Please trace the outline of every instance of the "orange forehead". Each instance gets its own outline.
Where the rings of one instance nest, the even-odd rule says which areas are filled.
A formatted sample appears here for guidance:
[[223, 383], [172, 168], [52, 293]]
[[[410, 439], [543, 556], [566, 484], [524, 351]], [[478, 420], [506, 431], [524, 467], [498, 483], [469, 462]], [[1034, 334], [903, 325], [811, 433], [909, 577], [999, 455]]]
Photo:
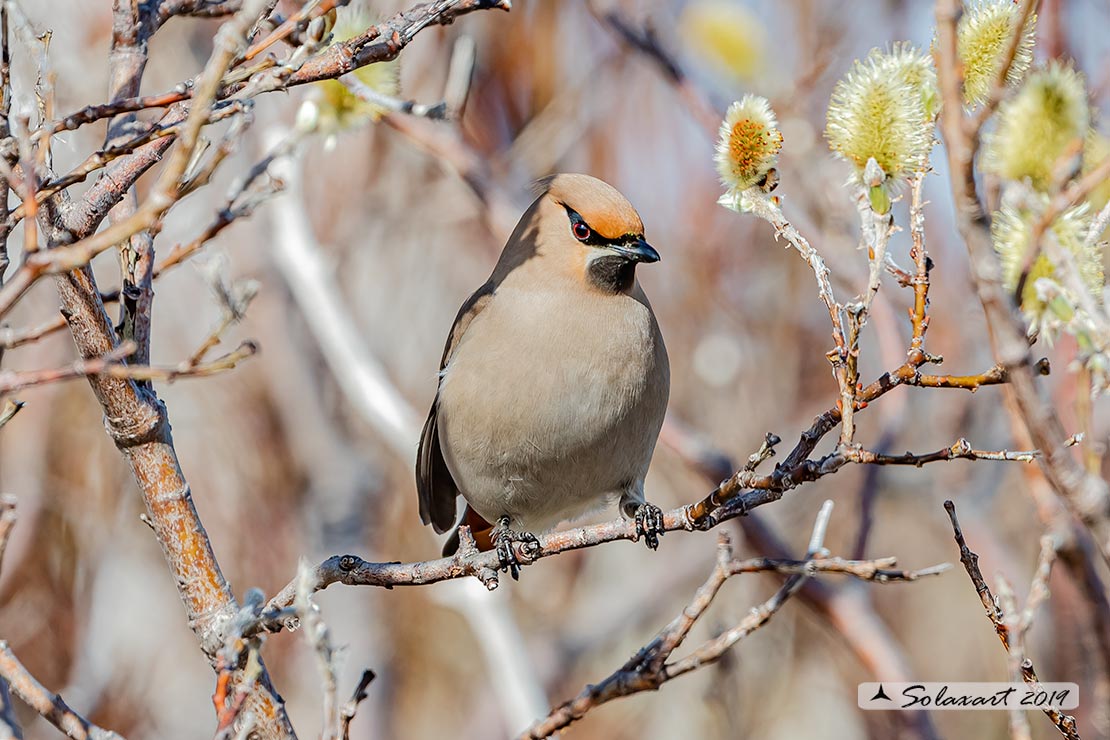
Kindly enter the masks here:
[[623, 195], [613, 187], [602, 181], [586, 175], [562, 174], [548, 180], [547, 194], [557, 202], [577, 212], [592, 230], [607, 239], [615, 239], [629, 234], [643, 235], [643, 225], [638, 213]]

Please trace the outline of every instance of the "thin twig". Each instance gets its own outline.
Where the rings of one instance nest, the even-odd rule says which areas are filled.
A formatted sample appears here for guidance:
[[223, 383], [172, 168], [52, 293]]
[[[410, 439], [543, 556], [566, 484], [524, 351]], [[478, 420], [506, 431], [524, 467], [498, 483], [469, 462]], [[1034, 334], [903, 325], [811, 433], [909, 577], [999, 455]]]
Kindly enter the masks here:
[[382, 93], [364, 84], [356, 77], [349, 75], [339, 78], [339, 81], [358, 98], [377, 107], [387, 111], [442, 121], [448, 119], [449, 115], [448, 107], [445, 101], [432, 104], [421, 104], [411, 100], [406, 100]]
[[[815, 564], [834, 560], [825, 557], [823, 544], [832, 510], [832, 501], [826, 501], [816, 518], [805, 560], [792, 562], [788, 570], [766, 569], [793, 573], [770, 599], [755, 607], [737, 624], [696, 648], [688, 656], [671, 661], [674, 651], [681, 646], [693, 627], [704, 614], [728, 578], [738, 573], [763, 570], [758, 561], [733, 561], [730, 538], [723, 533], [719, 537], [716, 566], [685, 609], [618, 670], [597, 684], [588, 685], [575, 698], [555, 707], [547, 717], [539, 721], [519, 736], [520, 740], [535, 740], [552, 736], [604, 703], [636, 693], [658, 689], [666, 682], [715, 662], [737, 643], [768, 622], [787, 600], [803, 586], [809, 577], [822, 570]], [[942, 572], [942, 565], [924, 571], [907, 573], [910, 579]]]
[[[880, 454], [857, 447], [845, 450], [844, 454], [853, 462], [861, 464], [890, 465], [909, 465], [920, 467], [926, 463], [958, 459], [1025, 462], [1034, 462], [1042, 456], [1039, 450], [1017, 451], [1004, 450], [990, 451], [973, 449], [966, 439], [961, 438], [952, 445], [931, 453], [917, 454], [907, 452], [901, 455]], [[1069, 440], [1069, 446], [1076, 444], [1082, 440], [1082, 435], [1074, 435]]]
[[368, 697], [367, 688], [377, 675], [371, 670], [364, 670], [359, 682], [351, 697], [343, 706], [340, 712], [339, 740], [349, 740], [350, 725], [356, 714], [360, 703]]
[[0, 497], [0, 569], [2, 569], [3, 560], [12, 530], [17, 520], [17, 513], [16, 511], [17, 499], [13, 496], [3, 493]]
[[93, 724], [70, 708], [60, 696], [49, 691], [33, 677], [14, 655], [5, 641], [0, 641], [0, 678], [7, 682], [13, 693], [65, 735], [73, 740], [124, 740], [116, 733]]
[[771, 224], [775, 230], [776, 239], [781, 236], [796, 250], [810, 266], [814, 273], [817, 282], [819, 297], [825, 305], [830, 317], [834, 344], [840, 357], [844, 357], [847, 351], [841, 306], [836, 302], [829, 278], [829, 271], [820, 255], [798, 231], [784, 217], [779, 199], [773, 195], [759, 193], [751, 198], [751, 212]]
[[302, 559], [299, 565], [296, 583], [296, 595], [294, 601], [295, 612], [306, 641], [315, 654], [317, 666], [322, 681], [323, 697], [322, 707], [323, 721], [322, 740], [337, 740], [342, 734], [340, 711], [337, 698], [338, 682], [335, 660], [335, 650], [331, 644], [330, 631], [323, 619], [319, 608], [312, 599], [314, 581], [312, 569], [308, 562]]
[[240, 344], [238, 348], [214, 360], [204, 363], [193, 363], [191, 359], [176, 366], [159, 367], [144, 365], [128, 365], [122, 362], [134, 352], [134, 343], [123, 343], [113, 353], [88, 360], [79, 360], [71, 364], [57, 368], [27, 371], [0, 370], [0, 393], [8, 393], [27, 388], [72, 379], [91, 376], [104, 376], [171, 383], [179, 379], [210, 376], [233, 369], [243, 360], [257, 353], [257, 345], [249, 340]]
[[[1019, 635], [1012, 634], [1011, 625], [1007, 623], [1007, 615], [996, 601], [978, 566], [978, 556], [967, 544], [958, 520], [954, 503], [947, 499], [944, 504], [952, 526], [955, 540], [960, 550], [961, 561], [972, 582], [990, 620], [1005, 650], [1009, 655], [1011, 648], [1011, 640]], [[1079, 740], [1075, 718], [1052, 708], [1043, 708], [1044, 712], [1055, 725], [1062, 735], [1069, 740]], [[1032, 662], [1026, 656], [1021, 663], [1020, 667], [1024, 680], [1031, 685], [1039, 683]]]

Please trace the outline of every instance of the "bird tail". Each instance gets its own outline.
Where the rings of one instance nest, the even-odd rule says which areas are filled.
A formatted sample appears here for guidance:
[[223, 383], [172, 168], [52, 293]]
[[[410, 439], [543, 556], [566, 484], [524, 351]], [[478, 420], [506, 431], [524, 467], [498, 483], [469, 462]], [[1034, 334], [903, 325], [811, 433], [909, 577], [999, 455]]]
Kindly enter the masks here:
[[479, 551], [488, 551], [493, 549], [491, 536], [493, 525], [488, 522], [467, 505], [459, 522], [453, 530], [444, 545], [442, 555], [446, 557], [456, 553], [459, 546], [459, 527], [465, 525], [469, 527], [477, 545]]

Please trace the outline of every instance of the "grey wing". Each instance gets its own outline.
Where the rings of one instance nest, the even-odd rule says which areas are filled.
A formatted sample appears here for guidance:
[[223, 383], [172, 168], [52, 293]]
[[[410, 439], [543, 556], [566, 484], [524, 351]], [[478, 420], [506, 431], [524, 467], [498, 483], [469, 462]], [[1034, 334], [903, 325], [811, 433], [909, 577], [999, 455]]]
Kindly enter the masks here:
[[[456, 499], [461, 492], [453, 478], [443, 456], [438, 433], [438, 408], [439, 396], [438, 391], [422, 431], [417, 458], [416, 473], [420, 518], [425, 525], [431, 523], [436, 533], [443, 533], [455, 525], [456, 514]], [[454, 350], [470, 323], [492, 298], [494, 287], [492, 283], [486, 283], [464, 302], [451, 329], [440, 363], [440, 372], [446, 367]]]

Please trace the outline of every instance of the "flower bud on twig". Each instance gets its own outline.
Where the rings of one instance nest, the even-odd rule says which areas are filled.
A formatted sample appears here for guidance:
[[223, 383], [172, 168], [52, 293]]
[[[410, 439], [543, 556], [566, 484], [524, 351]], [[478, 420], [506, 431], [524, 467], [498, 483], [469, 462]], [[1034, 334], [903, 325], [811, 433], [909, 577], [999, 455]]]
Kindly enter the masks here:
[[1002, 103], [999, 109], [997, 127], [986, 137], [984, 168], [1004, 179], [1015, 181], [1027, 180], [1037, 190], [1045, 192], [1058, 180], [1058, 171], [1069, 155], [1077, 158], [1088, 132], [1089, 108], [1083, 76], [1069, 66], [1053, 61], [1048, 66], [1033, 73], [1016, 96]]
[[[986, 99], [997, 76], [1015, 26], [1020, 20], [1021, 9], [1018, 4], [1009, 0], [980, 0], [969, 7], [961, 18], [957, 30], [957, 56], [964, 69], [964, 100], [967, 105], [977, 105]], [[1036, 15], [1031, 13], [1021, 33], [1021, 39], [1006, 77], [1006, 84], [1016, 87], [1031, 64], [1035, 37]]]
[[[833, 152], [855, 167], [854, 182], [868, 190], [875, 207], [889, 209], [889, 192], [895, 184], [926, 165], [933, 142], [933, 122], [938, 108], [935, 72], [928, 57], [908, 44], [896, 44], [889, 53], [874, 49], [862, 62], [858, 60], [848, 74], [836, 84], [827, 113], [826, 137]], [[881, 182], [873, 182], [876, 170], [884, 176]], [[875, 188], [883, 188], [883, 193], [876, 193]]]
[[719, 201], [722, 205], [738, 210], [745, 210], [741, 202], [741, 196], [744, 191], [765, 184], [772, 172], [782, 145], [783, 137], [777, 127], [777, 120], [766, 99], [750, 94], [731, 105], [720, 128], [720, 136], [715, 156], [716, 167], [722, 182], [728, 189]]

